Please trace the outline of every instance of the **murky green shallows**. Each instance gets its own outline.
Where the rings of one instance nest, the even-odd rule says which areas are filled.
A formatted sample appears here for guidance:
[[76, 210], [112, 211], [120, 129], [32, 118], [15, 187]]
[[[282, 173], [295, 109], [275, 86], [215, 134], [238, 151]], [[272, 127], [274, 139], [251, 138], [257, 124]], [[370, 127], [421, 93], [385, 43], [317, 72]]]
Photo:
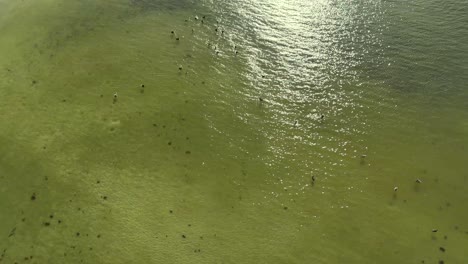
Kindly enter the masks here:
[[169, 0], [0, 0], [0, 263], [426, 263], [468, 263], [468, 5], [462, 1], [417, 0], [413, 1], [245, 0], [219, 1]]

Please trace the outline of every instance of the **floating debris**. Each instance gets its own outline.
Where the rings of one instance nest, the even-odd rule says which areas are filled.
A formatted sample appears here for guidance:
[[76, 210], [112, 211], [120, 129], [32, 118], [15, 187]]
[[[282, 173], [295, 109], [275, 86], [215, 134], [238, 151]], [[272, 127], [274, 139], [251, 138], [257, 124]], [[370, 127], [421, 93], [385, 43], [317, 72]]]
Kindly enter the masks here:
[[433, 234], [434, 233], [438, 232], [438, 229], [432, 229]]
[[445, 252], [447, 250], [443, 247], [439, 247], [439, 249], [441, 252]]
[[114, 92], [113, 99], [113, 100], [114, 105], [117, 101], [118, 97], [117, 91], [115, 94]]
[[417, 178], [415, 182], [418, 183], [422, 183], [422, 179], [421, 181], [418, 177], [418, 180]]
[[394, 186], [394, 190], [393, 188], [394, 192], [397, 192], [399, 188], [396, 186], [395, 188]]

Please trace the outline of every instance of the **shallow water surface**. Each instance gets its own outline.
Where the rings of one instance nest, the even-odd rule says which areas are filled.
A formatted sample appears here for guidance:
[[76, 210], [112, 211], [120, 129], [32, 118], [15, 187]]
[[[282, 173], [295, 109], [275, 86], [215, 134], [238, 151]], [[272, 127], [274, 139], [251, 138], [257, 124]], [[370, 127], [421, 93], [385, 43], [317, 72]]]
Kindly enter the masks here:
[[468, 259], [468, 192], [468, 74], [468, 5], [454, 1], [308, 1], [112, 0], [78, 1], [50, 0], [20, 1], [0, 0], [0, 259], [0, 263], [440, 263], [465, 263]]

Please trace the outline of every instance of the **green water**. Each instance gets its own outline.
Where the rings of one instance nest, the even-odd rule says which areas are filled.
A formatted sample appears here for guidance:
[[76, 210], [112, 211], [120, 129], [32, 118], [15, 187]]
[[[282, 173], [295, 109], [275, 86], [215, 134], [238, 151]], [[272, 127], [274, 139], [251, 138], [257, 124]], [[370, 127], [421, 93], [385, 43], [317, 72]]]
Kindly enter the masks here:
[[0, 1], [0, 263], [423, 263], [466, 263], [468, 259], [468, 21], [468, 5], [462, 1], [342, 1], [312, 0], [278, 1], [86, 0]]

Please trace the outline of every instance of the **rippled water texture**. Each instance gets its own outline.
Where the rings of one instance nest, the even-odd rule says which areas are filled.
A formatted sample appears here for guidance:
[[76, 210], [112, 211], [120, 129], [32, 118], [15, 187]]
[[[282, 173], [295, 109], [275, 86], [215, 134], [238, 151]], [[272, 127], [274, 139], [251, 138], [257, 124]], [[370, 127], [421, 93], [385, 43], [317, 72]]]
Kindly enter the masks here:
[[0, 0], [0, 263], [465, 263], [468, 259], [468, 89], [468, 5], [462, 1], [357, 1], [297, 0], [293, 1], [89, 0], [76, 1], [54, 0], [18, 1]]

